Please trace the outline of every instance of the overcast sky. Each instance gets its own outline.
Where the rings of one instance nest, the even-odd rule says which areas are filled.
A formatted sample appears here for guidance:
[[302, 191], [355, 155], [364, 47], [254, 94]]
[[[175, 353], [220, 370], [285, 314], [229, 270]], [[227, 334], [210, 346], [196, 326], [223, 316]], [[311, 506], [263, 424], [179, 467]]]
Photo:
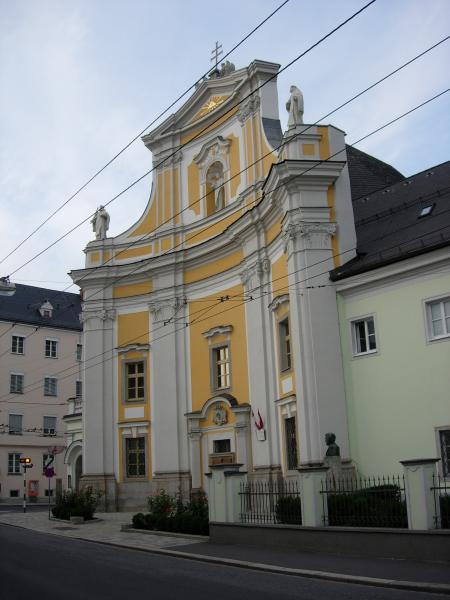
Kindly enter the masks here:
[[[0, 260], [119, 150], [208, 69], [210, 53], [217, 39], [227, 51], [283, 0], [228, 0], [224, 3], [199, 0], [71, 0], [0, 0], [0, 205]], [[282, 74], [278, 80], [281, 123], [286, 124], [285, 104], [291, 83], [301, 88], [305, 99], [305, 123], [311, 123], [393, 69], [449, 34], [450, 0], [378, 0], [374, 5]], [[347, 132], [348, 143], [450, 86], [450, 42], [445, 43], [399, 74], [327, 120]], [[292, 0], [229, 58], [240, 69], [256, 58], [285, 64], [366, 3], [361, 0]], [[409, 175], [450, 159], [450, 93], [358, 146]], [[139, 139], [135, 144], [20, 249], [0, 265], [0, 276], [9, 274], [104, 203], [151, 167], [151, 155]], [[13, 281], [64, 290], [71, 282], [67, 271], [84, 266], [83, 247], [94, 237], [89, 222], [13, 276]], [[109, 234], [114, 237], [140, 218], [149, 197], [151, 175], [107, 208], [112, 216]]]

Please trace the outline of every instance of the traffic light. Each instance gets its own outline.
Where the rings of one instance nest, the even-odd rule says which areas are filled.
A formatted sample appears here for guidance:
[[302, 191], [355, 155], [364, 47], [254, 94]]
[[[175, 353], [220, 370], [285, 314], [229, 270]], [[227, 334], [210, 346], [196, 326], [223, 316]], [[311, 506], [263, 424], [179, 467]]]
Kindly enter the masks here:
[[21, 457], [19, 460], [20, 464], [29, 465], [31, 464], [31, 458], [29, 457]]

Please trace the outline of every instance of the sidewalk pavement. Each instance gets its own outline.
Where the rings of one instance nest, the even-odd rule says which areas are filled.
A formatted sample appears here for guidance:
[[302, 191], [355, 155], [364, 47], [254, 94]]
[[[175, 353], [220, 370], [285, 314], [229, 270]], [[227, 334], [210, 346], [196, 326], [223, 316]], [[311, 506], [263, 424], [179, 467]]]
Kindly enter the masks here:
[[14, 512], [0, 512], [0, 523], [27, 528], [39, 532], [156, 553], [160, 553], [172, 556], [259, 570], [352, 583], [357, 583], [417, 591], [426, 591], [450, 595], [450, 570], [447, 563], [416, 562], [403, 560], [377, 559], [337, 556], [326, 554], [275, 551], [253, 546], [214, 544], [204, 537], [193, 536], [179, 537], [174, 535], [122, 529], [122, 525], [130, 525], [133, 513], [97, 513], [98, 520], [78, 525], [54, 519], [49, 520], [47, 512], [31, 512], [26, 514]]

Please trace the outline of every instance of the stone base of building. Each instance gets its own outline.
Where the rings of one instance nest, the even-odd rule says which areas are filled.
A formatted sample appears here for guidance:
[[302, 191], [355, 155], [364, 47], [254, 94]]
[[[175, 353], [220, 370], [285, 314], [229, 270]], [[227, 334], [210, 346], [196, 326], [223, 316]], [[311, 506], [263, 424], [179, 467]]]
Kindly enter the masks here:
[[261, 481], [266, 482], [271, 481], [275, 482], [283, 478], [282, 470], [280, 465], [264, 465], [260, 466], [255, 466], [252, 471], [248, 471], [248, 480], [251, 481], [257, 482]]
[[184, 500], [188, 500], [191, 490], [191, 477], [190, 472], [177, 472], [159, 472], [154, 474], [151, 481], [146, 481], [124, 482], [117, 484], [118, 490], [118, 510], [123, 511], [127, 511], [148, 512], [148, 497], [164, 490], [173, 497], [180, 492]]
[[114, 512], [118, 510], [118, 496], [117, 483], [114, 474], [85, 474], [80, 479], [80, 489], [90, 487], [99, 492], [101, 496], [100, 497], [97, 511], [102, 512]]

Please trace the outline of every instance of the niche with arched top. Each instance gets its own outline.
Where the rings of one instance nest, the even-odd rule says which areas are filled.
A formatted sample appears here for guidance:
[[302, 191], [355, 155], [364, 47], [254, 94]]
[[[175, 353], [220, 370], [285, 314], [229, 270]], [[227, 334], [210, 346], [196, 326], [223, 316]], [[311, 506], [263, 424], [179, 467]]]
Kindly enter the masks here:
[[221, 209], [225, 206], [224, 177], [224, 167], [220, 161], [216, 161], [210, 165], [207, 171], [205, 180], [206, 186], [206, 217]]

